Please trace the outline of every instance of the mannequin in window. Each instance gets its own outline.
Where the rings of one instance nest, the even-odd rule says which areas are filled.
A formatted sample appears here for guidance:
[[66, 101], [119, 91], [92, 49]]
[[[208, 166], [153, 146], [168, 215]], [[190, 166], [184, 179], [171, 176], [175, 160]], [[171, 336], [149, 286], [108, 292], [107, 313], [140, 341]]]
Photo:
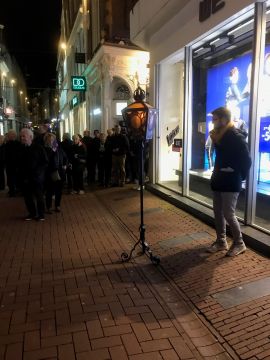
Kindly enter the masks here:
[[230, 72], [230, 85], [227, 91], [226, 96], [226, 108], [230, 110], [231, 114], [231, 118], [234, 123], [235, 128], [240, 129], [243, 134], [246, 138], [248, 134], [247, 127], [245, 121], [241, 119], [241, 111], [239, 105], [240, 102], [243, 101], [243, 93], [247, 98], [249, 96], [250, 86], [251, 65], [249, 65], [247, 72], [247, 76], [248, 80], [244, 90], [241, 95], [238, 87], [239, 75], [239, 71], [237, 67], [232, 68]]
[[232, 106], [233, 107], [237, 106], [242, 99], [241, 94], [238, 87], [239, 75], [239, 71], [237, 67], [235, 67], [231, 69], [229, 76], [229, 80], [230, 84], [227, 90], [226, 95], [226, 106], [229, 110]]
[[209, 134], [206, 140], [205, 146], [206, 156], [207, 154], [208, 166], [208, 170], [211, 171], [213, 170], [214, 162], [214, 146], [212, 140], [210, 136], [210, 132], [213, 128], [213, 124], [210, 122], [208, 125], [208, 134]]
[[270, 116], [270, 104], [269, 100], [270, 86], [270, 53], [265, 54], [264, 67], [264, 72], [262, 77], [261, 88], [261, 116], [263, 117]]

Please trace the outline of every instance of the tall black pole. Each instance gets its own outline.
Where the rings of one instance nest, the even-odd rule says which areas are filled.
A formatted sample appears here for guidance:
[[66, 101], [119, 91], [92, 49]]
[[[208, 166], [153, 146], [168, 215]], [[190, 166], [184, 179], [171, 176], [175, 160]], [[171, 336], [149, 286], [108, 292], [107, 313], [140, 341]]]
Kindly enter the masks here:
[[144, 181], [144, 141], [140, 139], [140, 154], [139, 175], [140, 195], [140, 219], [141, 217], [140, 226], [140, 239], [141, 241], [143, 254], [146, 250], [145, 238], [145, 234], [144, 215], [144, 206], [143, 201]]

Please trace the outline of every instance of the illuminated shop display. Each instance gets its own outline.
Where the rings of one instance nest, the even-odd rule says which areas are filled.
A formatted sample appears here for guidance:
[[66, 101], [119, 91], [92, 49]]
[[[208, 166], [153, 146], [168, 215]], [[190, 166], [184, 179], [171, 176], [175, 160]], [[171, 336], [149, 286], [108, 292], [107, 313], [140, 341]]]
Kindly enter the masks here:
[[[204, 169], [206, 170], [212, 167], [214, 159], [214, 154], [209, 136], [209, 132], [212, 128], [211, 115], [212, 110], [220, 106], [225, 106], [230, 109], [235, 126], [240, 129], [248, 138], [249, 118], [250, 84], [251, 76], [251, 66], [252, 58], [250, 52], [236, 58], [208, 69], [207, 74], [206, 120], [206, 126], [205, 139], [206, 147]], [[269, 166], [270, 156], [270, 102], [267, 98], [270, 93], [270, 45], [265, 48], [265, 61], [263, 77], [261, 80], [261, 97], [260, 108], [261, 116], [260, 120], [259, 161], [260, 181], [266, 182], [270, 182], [270, 170]]]

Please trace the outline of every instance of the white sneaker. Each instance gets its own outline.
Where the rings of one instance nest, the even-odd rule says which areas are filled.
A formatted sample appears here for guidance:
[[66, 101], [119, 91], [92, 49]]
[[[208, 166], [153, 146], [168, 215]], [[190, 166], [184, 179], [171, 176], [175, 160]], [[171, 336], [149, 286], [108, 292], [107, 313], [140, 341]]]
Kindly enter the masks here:
[[237, 256], [245, 252], [246, 251], [246, 247], [244, 243], [239, 243], [241, 244], [233, 244], [230, 248], [228, 252], [227, 251], [226, 256], [232, 257]]
[[77, 193], [81, 195], [86, 193], [84, 192], [86, 191], [81, 190]]
[[[136, 190], [140, 191], [141, 187], [139, 186], [133, 187], [134, 190]], [[142, 187], [144, 191], [145, 187], [145, 186]]]
[[207, 250], [207, 252], [211, 253], [215, 253], [219, 251], [221, 251], [228, 250], [228, 246], [227, 243], [215, 241]]

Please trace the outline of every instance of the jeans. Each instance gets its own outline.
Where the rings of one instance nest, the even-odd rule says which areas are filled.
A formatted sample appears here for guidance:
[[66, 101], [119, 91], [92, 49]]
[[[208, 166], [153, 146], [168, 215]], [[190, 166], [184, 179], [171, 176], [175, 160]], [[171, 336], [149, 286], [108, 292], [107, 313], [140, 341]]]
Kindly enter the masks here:
[[237, 192], [222, 192], [214, 191], [213, 198], [213, 202], [215, 221], [216, 230], [217, 238], [217, 242], [224, 243], [226, 242], [226, 221], [231, 229], [234, 244], [242, 244], [243, 240], [241, 231], [240, 226], [235, 214], [235, 210], [239, 193]]

